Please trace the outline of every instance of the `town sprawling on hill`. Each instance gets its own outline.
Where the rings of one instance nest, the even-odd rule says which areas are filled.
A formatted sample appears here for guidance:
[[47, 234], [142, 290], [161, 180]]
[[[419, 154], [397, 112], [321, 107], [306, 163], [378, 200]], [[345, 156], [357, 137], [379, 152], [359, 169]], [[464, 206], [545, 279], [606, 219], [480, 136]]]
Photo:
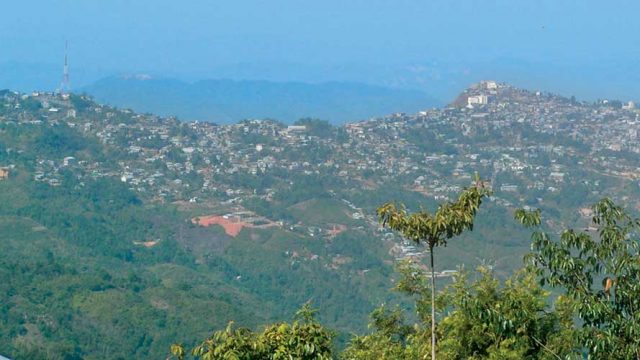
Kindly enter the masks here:
[[467, 89], [447, 107], [410, 114], [401, 113], [335, 126], [324, 120], [306, 118], [289, 125], [266, 119], [249, 119], [230, 125], [180, 120], [101, 105], [85, 95], [0, 91], [0, 230], [8, 240], [0, 243], [0, 282], [0, 349], [12, 349], [17, 353], [59, 352], [93, 357], [120, 352], [123, 356], [162, 358], [172, 340], [194, 341], [234, 319], [251, 326], [285, 318], [309, 300], [319, 309], [318, 317], [345, 336], [362, 330], [369, 312], [382, 302], [401, 301], [387, 291], [396, 279], [392, 268], [398, 259], [423, 259], [426, 249], [403, 240], [399, 235], [379, 227], [375, 209], [386, 201], [399, 201], [410, 209], [433, 208], [472, 184], [476, 172], [494, 192], [477, 217], [475, 230], [443, 248], [436, 269], [444, 282], [460, 266], [488, 265], [502, 278], [519, 268], [529, 247], [529, 234], [512, 220], [516, 208], [541, 209], [551, 232], [570, 227], [589, 229], [593, 213], [589, 205], [606, 196], [632, 211], [640, 211], [640, 112], [632, 102], [606, 101], [586, 102], [549, 93], [524, 90], [493, 81], [484, 81]]

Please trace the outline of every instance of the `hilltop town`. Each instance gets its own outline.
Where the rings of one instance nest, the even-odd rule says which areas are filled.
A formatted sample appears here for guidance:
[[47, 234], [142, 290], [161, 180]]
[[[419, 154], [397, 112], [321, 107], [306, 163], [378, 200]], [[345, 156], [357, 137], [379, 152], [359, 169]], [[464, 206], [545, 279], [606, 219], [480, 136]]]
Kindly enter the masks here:
[[[235, 225], [232, 236], [245, 226], [276, 226], [309, 236], [332, 237], [347, 225], [369, 229], [384, 239], [394, 238], [391, 233], [379, 233], [374, 211], [376, 204], [366, 200], [367, 194], [378, 192], [392, 199], [401, 192], [405, 198], [417, 193], [424, 199], [449, 200], [451, 195], [470, 184], [475, 171], [493, 188], [492, 202], [506, 209], [521, 207], [568, 209], [578, 218], [589, 218], [590, 212], [586, 205], [603, 196], [610, 196], [637, 209], [640, 177], [639, 142], [640, 114], [633, 103], [623, 104], [616, 101], [583, 102], [552, 94], [517, 89], [509, 85], [486, 80], [467, 89], [449, 107], [422, 111], [416, 114], [399, 113], [334, 127], [320, 120], [305, 119], [288, 126], [273, 120], [251, 119], [230, 126], [204, 122], [187, 122], [100, 105], [83, 96], [45, 93], [22, 94], [6, 91], [0, 94], [0, 131], [6, 132], [13, 127], [31, 128], [48, 127], [96, 140], [109, 150], [109, 157], [100, 159], [70, 149], [47, 153], [34, 153], [33, 180], [55, 186], [71, 173], [83, 186], [83, 178], [117, 178], [148, 202], [177, 204], [197, 216], [218, 216]], [[330, 219], [310, 221], [295, 216], [296, 206], [317, 197], [331, 199], [331, 205], [348, 220]], [[398, 257], [419, 256], [421, 251], [408, 244], [394, 246], [392, 250]], [[17, 146], [3, 150], [9, 153], [34, 152]], [[3, 163], [4, 171], [11, 172], [12, 163]]]
[[[522, 267], [522, 256], [531, 250], [530, 233], [513, 219], [515, 208], [542, 209], [543, 227], [553, 235], [566, 228], [595, 231], [590, 205], [607, 196], [633, 212], [640, 209], [638, 111], [633, 104], [612, 101], [584, 102], [547, 93], [523, 90], [493, 82], [484, 82], [468, 88], [446, 108], [425, 110], [416, 114], [394, 114], [335, 127], [319, 119], [302, 119], [291, 125], [267, 119], [251, 119], [232, 125], [182, 121], [98, 104], [85, 95], [0, 91], [0, 217], [3, 308], [0, 325], [7, 328], [1, 348], [37, 346], [51, 353], [91, 352], [102, 359], [107, 347], [136, 358], [162, 358], [175, 339], [200, 339], [234, 319], [250, 328], [288, 317], [310, 300], [320, 308], [319, 317], [346, 339], [353, 333], [364, 333], [370, 312], [382, 303], [410, 307], [398, 294], [387, 291], [399, 284], [393, 269], [407, 259], [424, 269], [426, 250], [379, 226], [375, 208], [390, 200], [404, 203], [409, 210], [433, 209], [473, 182], [475, 171], [494, 192], [478, 212], [473, 229], [437, 249], [436, 273], [439, 290], [462, 268], [471, 269], [481, 265], [505, 279]], [[96, 351], [81, 339], [101, 339]]]

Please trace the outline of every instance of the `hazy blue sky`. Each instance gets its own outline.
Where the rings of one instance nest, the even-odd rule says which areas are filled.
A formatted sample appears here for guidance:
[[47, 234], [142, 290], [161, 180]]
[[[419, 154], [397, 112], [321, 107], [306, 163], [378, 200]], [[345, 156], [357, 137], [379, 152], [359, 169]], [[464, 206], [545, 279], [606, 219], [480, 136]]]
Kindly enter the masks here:
[[[343, 66], [343, 75], [348, 78], [349, 71], [366, 64], [376, 66], [405, 66], [410, 64], [487, 63], [516, 60], [564, 66], [602, 66], [606, 64], [637, 64], [640, 57], [640, 1], [540, 0], [531, 1], [507, 0], [236, 0], [229, 1], [201, 0], [61, 0], [39, 1], [4, 1], [0, 8], [0, 62], [60, 64], [65, 40], [69, 39], [72, 67], [104, 71], [145, 71], [176, 76], [199, 74], [215, 76], [215, 70], [230, 65], [235, 69], [242, 63], [265, 67], [269, 64], [292, 64], [315, 66]], [[314, 79], [303, 70], [298, 70], [303, 80]], [[260, 76], [259, 71], [246, 76]]]

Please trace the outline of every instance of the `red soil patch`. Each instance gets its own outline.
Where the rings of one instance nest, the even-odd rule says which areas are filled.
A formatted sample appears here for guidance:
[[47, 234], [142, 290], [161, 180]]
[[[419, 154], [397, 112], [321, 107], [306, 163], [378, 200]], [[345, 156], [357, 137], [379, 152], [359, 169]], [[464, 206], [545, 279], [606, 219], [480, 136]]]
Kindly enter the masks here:
[[415, 186], [411, 187], [407, 186], [405, 188], [411, 191], [417, 192], [422, 194], [426, 196], [431, 196], [431, 195], [427, 189], [425, 187], [421, 186]]
[[330, 237], [334, 237], [347, 230], [347, 226], [340, 224], [334, 224], [331, 230], [329, 230]]
[[232, 237], [235, 237], [239, 234], [243, 227], [251, 227], [248, 223], [243, 222], [233, 218], [225, 218], [222, 216], [212, 215], [210, 216], [203, 216], [192, 219], [192, 223], [197, 224], [201, 226], [207, 227], [211, 225], [219, 225], [223, 227], [226, 234]]

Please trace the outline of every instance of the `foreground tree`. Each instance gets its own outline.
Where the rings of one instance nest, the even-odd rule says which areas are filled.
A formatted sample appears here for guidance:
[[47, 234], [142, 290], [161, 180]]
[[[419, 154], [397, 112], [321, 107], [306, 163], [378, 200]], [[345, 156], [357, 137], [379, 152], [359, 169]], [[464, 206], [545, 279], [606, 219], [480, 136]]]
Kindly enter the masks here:
[[[521, 271], [502, 283], [495, 278], [489, 269], [480, 267], [476, 273], [458, 272], [453, 283], [437, 294], [436, 305], [444, 314], [437, 327], [438, 343], [438, 357], [442, 360], [519, 359], [542, 360], [579, 358], [576, 344], [572, 310], [562, 298], [553, 309], [548, 308], [549, 294], [538, 285], [535, 274], [528, 271]], [[427, 358], [432, 352], [431, 344], [427, 340], [430, 332], [429, 305], [430, 292], [428, 274], [415, 264], [403, 261], [398, 268], [401, 276], [396, 289], [414, 298], [420, 322], [410, 326], [404, 324], [402, 313], [398, 309], [392, 310], [382, 307], [373, 312], [371, 327], [375, 329], [372, 334], [354, 337], [341, 357], [346, 360], [384, 359], [415, 360]]]
[[[486, 192], [478, 181], [476, 187], [464, 190], [456, 202], [441, 205], [433, 216], [425, 211], [410, 215], [390, 204], [378, 211], [382, 221], [415, 242], [431, 244], [431, 274], [420, 264], [402, 261], [398, 268], [400, 277], [395, 289], [414, 298], [418, 321], [411, 325], [406, 324], [401, 309], [382, 307], [373, 312], [371, 326], [375, 331], [368, 335], [354, 337], [340, 358], [348, 360], [382, 359], [415, 360], [435, 357], [436, 343], [440, 360], [521, 359], [533, 360], [570, 359], [640, 359], [640, 219], [632, 218], [606, 198], [595, 205], [593, 221], [598, 228], [597, 234], [566, 229], [556, 241], [541, 230], [540, 212], [516, 211], [516, 218], [527, 227], [534, 229], [532, 237], [532, 253], [526, 257], [528, 266], [502, 283], [495, 278], [490, 270], [482, 268], [470, 275], [462, 271], [455, 275], [453, 283], [436, 295], [434, 286], [433, 249], [450, 238], [472, 228], [474, 216]], [[294, 323], [280, 323], [268, 326], [259, 334], [246, 329], [233, 329], [231, 325], [216, 333], [189, 352], [194, 358], [205, 359], [332, 359], [331, 343], [334, 334], [318, 324], [307, 304], [298, 314]], [[546, 284], [565, 291], [557, 297], [552, 308], [548, 292], [543, 289]], [[182, 360], [190, 355], [182, 345], [174, 345], [171, 350], [175, 358]], [[434, 322], [436, 308], [442, 315], [437, 329]]]
[[436, 360], [436, 341], [435, 296], [436, 292], [435, 285], [434, 250], [436, 246], [446, 245], [448, 239], [459, 235], [466, 230], [472, 230], [475, 215], [484, 197], [491, 193], [485, 188], [477, 174], [475, 186], [465, 189], [455, 202], [448, 202], [439, 206], [435, 213], [422, 209], [421, 211], [409, 214], [403, 204], [399, 206], [393, 203], [387, 203], [377, 210], [379, 221], [383, 226], [399, 232], [406, 238], [417, 244], [426, 244], [429, 250], [431, 273], [431, 340], [432, 360]]
[[598, 227], [598, 233], [593, 235], [587, 232], [577, 232], [571, 229], [562, 232], [559, 240], [552, 240], [549, 235], [540, 230], [540, 212], [516, 211], [516, 218], [526, 226], [535, 230], [532, 236], [532, 253], [528, 257], [529, 262], [540, 277], [542, 283], [564, 290], [567, 300], [581, 319], [581, 327], [577, 337], [588, 353], [590, 359], [640, 359], [640, 242], [638, 238], [640, 227], [640, 220], [632, 218], [610, 200], [605, 199], [594, 205], [593, 224]]
[[[234, 329], [231, 322], [225, 330], [216, 332], [210, 337], [192, 349], [191, 354], [193, 358], [207, 360], [286, 360], [294, 359], [309, 360], [321, 360], [332, 359], [332, 341], [335, 334], [321, 326], [316, 320], [314, 316], [315, 311], [307, 304], [296, 313], [296, 318], [292, 324], [286, 323], [278, 323], [267, 326], [263, 332], [255, 333], [245, 328]], [[182, 344], [176, 344], [171, 347], [171, 353], [174, 359], [183, 360], [187, 358], [188, 352]]]
[[478, 271], [479, 278], [470, 283], [467, 275], [464, 271], [456, 277], [454, 284], [447, 289], [441, 301], [447, 305], [447, 314], [440, 323], [440, 332], [444, 335], [438, 346], [442, 359], [560, 359], [577, 358], [577, 350], [575, 346], [572, 313], [562, 301], [555, 304], [555, 309], [548, 309], [549, 293], [538, 286], [535, 275], [527, 271], [518, 272], [501, 284], [491, 273], [489, 269], [480, 267]]
[[348, 360], [374, 359], [383, 360], [399, 360], [408, 358], [407, 351], [407, 343], [410, 336], [416, 333], [417, 329], [413, 327], [404, 324], [405, 317], [401, 310], [397, 308], [390, 310], [383, 305], [372, 312], [369, 327], [374, 330], [372, 334], [361, 336], [356, 336], [352, 338], [349, 345], [341, 355], [341, 359]]
[[316, 321], [314, 315], [316, 311], [310, 308], [309, 304], [305, 304], [302, 309], [296, 313], [296, 320], [291, 324], [285, 323], [270, 325], [257, 337], [257, 343], [262, 357], [255, 357], [255, 359], [271, 359], [275, 360], [282, 359], [321, 360], [332, 359], [332, 340], [334, 337], [334, 333], [326, 329]]

